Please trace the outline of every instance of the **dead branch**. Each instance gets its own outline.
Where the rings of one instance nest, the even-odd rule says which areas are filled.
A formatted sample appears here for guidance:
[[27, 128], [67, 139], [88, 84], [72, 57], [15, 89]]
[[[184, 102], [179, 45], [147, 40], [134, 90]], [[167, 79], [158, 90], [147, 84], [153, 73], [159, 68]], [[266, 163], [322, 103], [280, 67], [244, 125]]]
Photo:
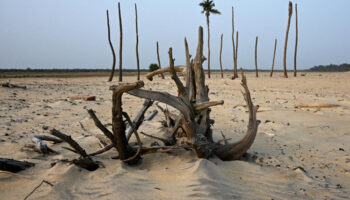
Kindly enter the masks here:
[[[146, 73], [146, 78], [151, 81], [153, 80], [153, 76], [160, 74], [163, 74], [167, 72], [171, 72], [171, 71], [170, 67], [165, 67], [167, 68], [162, 68], [154, 71], [147, 74]], [[181, 72], [183, 71], [183, 67], [179, 66], [177, 66], [175, 67], [174, 68], [176, 72]]]
[[205, 109], [206, 109], [213, 106], [219, 105], [223, 105], [224, 103], [224, 101], [222, 100], [220, 101], [216, 101], [206, 102], [195, 104], [193, 105], [196, 113], [198, 113]]
[[256, 115], [257, 107], [253, 105], [251, 98], [249, 89], [248, 88], [246, 78], [241, 69], [241, 71], [242, 80], [241, 84], [244, 89], [244, 91], [243, 95], [248, 107], [249, 111], [249, 116], [248, 129], [245, 135], [241, 140], [237, 142], [232, 144], [228, 144], [219, 146], [214, 150], [214, 154], [223, 160], [234, 160], [239, 158], [240, 157], [250, 148], [254, 141], [256, 136], [257, 130], [258, 124], [259, 126], [260, 121], [256, 120]]
[[[144, 120], [144, 115], [147, 110], [153, 103], [153, 101], [148, 99], [145, 99], [141, 108], [138, 112], [133, 120], [133, 124], [134, 124], [136, 131], [140, 127]], [[133, 132], [133, 129], [131, 128], [129, 128], [126, 135], [127, 135], [127, 140], [129, 141]]]
[[55, 144], [61, 143], [63, 141], [54, 137], [43, 135], [35, 135], [32, 137], [34, 137], [40, 140], [49, 141], [53, 142]]
[[79, 167], [83, 168], [87, 170], [92, 171], [93, 171], [100, 167], [99, 166], [97, 162], [93, 161], [82, 147], [74, 140], [69, 136], [55, 129], [52, 129], [49, 133], [59, 138], [67, 143], [75, 150], [72, 151], [80, 155], [81, 157], [78, 159], [73, 160], [73, 163]]
[[96, 100], [96, 96], [72, 96], [74, 97], [69, 97], [69, 100], [73, 101], [76, 100], [80, 100], [91, 101], [95, 101]]
[[12, 84], [9, 82], [5, 83], [1, 83], [0, 86], [1, 87], [13, 88], [17, 88], [26, 89], [26, 86], [23, 86]]
[[294, 108], [331, 108], [338, 107], [341, 105], [333, 104], [316, 104], [314, 105], [295, 105]]
[[88, 156], [85, 150], [74, 140], [69, 136], [55, 129], [52, 129], [49, 133], [55, 136], [68, 143], [80, 156], [84, 157], [88, 157]]
[[0, 158], [0, 170], [12, 172], [16, 173], [18, 172], [34, 166], [35, 166], [35, 164], [30, 162], [25, 161], [21, 161], [10, 159], [4, 158]]
[[103, 132], [105, 136], [109, 138], [113, 144], [115, 144], [114, 142], [115, 140], [113, 135], [101, 122], [97, 117], [95, 114], [95, 112], [91, 109], [89, 109], [88, 112], [90, 116], [93, 120], [96, 126], [97, 127]]
[[24, 199], [25, 200], [27, 200], [29, 197], [30, 196], [44, 183], [45, 183], [51, 186], [51, 187], [55, 186], [53, 184], [46, 180], [42, 180], [39, 185], [34, 188]]
[[125, 112], [122, 113], [123, 115], [126, 119], [134, 133], [137, 140], [138, 146], [137, 152], [131, 157], [124, 160], [122, 161], [127, 162], [133, 162], [135, 159], [137, 163], [137, 160], [139, 160], [139, 156], [142, 148], [142, 143], [138, 133], [134, 126], [134, 125], [131, 120], [127, 113]]
[[104, 148], [97, 151], [93, 153], [90, 153], [89, 156], [95, 156], [103, 153], [108, 151], [114, 147], [114, 145], [112, 144], [110, 144], [104, 147]]
[[169, 57], [169, 64], [170, 72], [172, 75], [171, 77], [174, 81], [178, 89], [178, 96], [187, 96], [187, 93], [184, 86], [178, 77], [174, 68], [174, 60], [172, 54], [172, 48], [169, 48], [169, 53], [168, 51]]
[[150, 121], [158, 114], [158, 110], [153, 110], [153, 112], [146, 117], [144, 121]]

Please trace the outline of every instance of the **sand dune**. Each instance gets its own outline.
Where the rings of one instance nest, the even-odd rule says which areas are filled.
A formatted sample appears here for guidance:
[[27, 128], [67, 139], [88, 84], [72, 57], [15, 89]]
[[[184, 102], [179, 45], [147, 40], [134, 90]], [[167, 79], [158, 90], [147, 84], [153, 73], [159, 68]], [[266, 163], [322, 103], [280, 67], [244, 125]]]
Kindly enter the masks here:
[[[255, 78], [253, 73], [248, 73], [247, 78], [254, 104], [261, 105], [257, 117], [261, 122], [255, 142], [245, 157], [238, 161], [224, 162], [215, 157], [208, 160], [196, 158], [192, 151], [178, 150], [169, 153], [145, 155], [139, 165], [131, 167], [110, 158], [118, 154], [115, 150], [96, 156], [96, 160], [101, 161], [106, 167], [90, 172], [57, 160], [77, 158], [75, 154], [62, 148], [65, 144], [48, 144], [53, 150], [60, 151], [59, 155], [42, 156], [37, 153], [21, 149], [24, 145], [31, 142], [31, 137], [36, 134], [48, 134], [44, 126], [54, 127], [76, 139], [90, 153], [100, 148], [97, 139], [92, 135], [101, 133], [94, 125], [86, 110], [92, 108], [104, 124], [111, 122], [111, 92], [107, 89], [118, 82], [108, 83], [106, 77], [70, 78], [19, 78], [11, 79], [11, 83], [26, 85], [26, 90], [14, 88], [0, 88], [0, 157], [10, 158], [33, 162], [37, 165], [15, 175], [0, 172], [0, 189], [1, 199], [22, 199], [37, 185], [43, 180], [49, 180], [54, 186], [43, 184], [29, 199], [348, 199], [350, 194], [350, 73], [308, 73], [302, 77], [285, 79], [277, 72], [273, 78], [268, 77], [268, 73], [261, 73], [259, 79]], [[210, 116], [216, 121], [213, 127], [214, 139], [221, 140], [221, 130], [232, 143], [240, 138], [246, 130], [248, 115], [244, 103], [241, 91], [240, 80], [231, 80], [228, 73], [225, 79], [219, 78], [219, 74], [214, 74], [214, 78], [206, 80], [210, 88], [209, 96], [211, 100], [225, 100], [225, 105], [214, 107]], [[153, 82], [145, 81], [145, 89], [166, 91], [175, 94], [176, 90], [169, 76], [164, 80], [157, 78]], [[161, 112], [152, 120], [144, 123], [139, 130], [151, 134], [160, 136], [165, 133], [159, 122], [164, 118]], [[131, 116], [135, 115], [143, 100], [126, 94], [123, 98], [123, 107]], [[69, 101], [70, 96], [89, 95], [96, 96], [96, 101]], [[296, 105], [314, 105], [317, 104], [335, 104], [340, 106], [329, 108], [295, 108]], [[135, 81], [137, 77], [127, 76], [124, 81], [129, 82]], [[142, 137], [145, 144], [150, 144], [154, 140]], [[82, 131], [80, 122], [90, 131]], [[153, 106], [148, 113], [158, 108]]]

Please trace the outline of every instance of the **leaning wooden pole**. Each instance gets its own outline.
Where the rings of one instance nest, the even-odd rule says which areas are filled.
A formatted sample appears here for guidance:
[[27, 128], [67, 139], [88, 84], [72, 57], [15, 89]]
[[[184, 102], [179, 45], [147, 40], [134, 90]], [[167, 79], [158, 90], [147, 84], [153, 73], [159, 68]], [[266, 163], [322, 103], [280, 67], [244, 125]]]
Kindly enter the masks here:
[[290, 24], [292, 13], [293, 8], [292, 7], [292, 2], [289, 2], [289, 14], [287, 27], [285, 40], [284, 49], [283, 65], [284, 77], [287, 78], [288, 78], [286, 66], [286, 62], [287, 50], [288, 37]]
[[120, 35], [120, 39], [119, 54], [119, 82], [122, 82], [122, 40], [123, 36], [122, 25], [121, 13], [120, 6], [120, 2], [118, 2], [118, 6], [119, 20]]
[[220, 64], [221, 78], [223, 78], [223, 74], [222, 63], [222, 50], [223, 38], [223, 34], [221, 34], [220, 50], [220, 57], [219, 58]]
[[[159, 45], [157, 40], [156, 47], [157, 51], [157, 55], [158, 65], [159, 69], [161, 69], [161, 64], [159, 54]], [[162, 72], [161, 76], [163, 80], [164, 78], [164, 74]]]
[[272, 65], [270, 73], [270, 77], [272, 77], [274, 69], [275, 59], [276, 51], [277, 43], [277, 39], [275, 39], [275, 43], [274, 48], [273, 58]]
[[296, 34], [295, 45], [294, 60], [294, 77], [298, 76], [297, 75], [296, 64], [297, 66], [297, 55], [298, 39], [298, 19], [297, 8], [297, 4], [295, 4], [295, 9], [296, 25]]
[[233, 53], [233, 63], [234, 67], [233, 72], [234, 73], [233, 78], [238, 78], [237, 68], [236, 63], [236, 53], [234, 37], [234, 7], [232, 7], [232, 37]]
[[112, 81], [114, 74], [116, 62], [116, 57], [113, 45], [111, 39], [110, 28], [109, 17], [109, 13], [107, 9], [106, 13], [107, 17], [107, 21], [108, 35], [108, 39], [112, 54], [113, 58], [112, 70], [110, 76], [108, 80], [109, 82]]
[[137, 6], [135, 2], [135, 16], [136, 32], [136, 53], [137, 69], [137, 80], [140, 80], [140, 70], [139, 57], [138, 46], [139, 42], [138, 35], [138, 23], [137, 10]]
[[258, 73], [257, 58], [257, 52], [258, 40], [258, 36], [256, 37], [255, 46], [255, 67], [256, 77], [258, 77]]

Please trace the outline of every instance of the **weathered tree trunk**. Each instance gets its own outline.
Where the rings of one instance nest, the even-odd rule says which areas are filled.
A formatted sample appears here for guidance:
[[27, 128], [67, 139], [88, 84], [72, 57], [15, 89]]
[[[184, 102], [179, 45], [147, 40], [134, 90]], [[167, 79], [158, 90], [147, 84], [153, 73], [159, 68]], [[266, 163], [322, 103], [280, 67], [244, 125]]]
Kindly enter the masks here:
[[137, 10], [137, 6], [135, 2], [135, 16], [136, 32], [136, 52], [137, 68], [137, 80], [140, 80], [140, 75], [139, 60], [138, 44], [139, 43], [138, 34], [138, 23]]
[[113, 45], [111, 39], [109, 18], [109, 13], [107, 9], [106, 13], [107, 17], [107, 21], [108, 35], [108, 39], [111, 50], [113, 56], [113, 60], [112, 69], [110, 76], [108, 80], [109, 82], [112, 81], [114, 74], [116, 62], [116, 57]]
[[[159, 54], [159, 49], [158, 40], [156, 44], [157, 50], [157, 54], [158, 66], [160, 70], [161, 68], [161, 64]], [[164, 79], [164, 74], [161, 74], [162, 79]]]
[[121, 13], [120, 6], [120, 2], [118, 2], [118, 6], [119, 22], [120, 34], [120, 38], [119, 55], [119, 82], [122, 82], [122, 43], [123, 39], [122, 22]]
[[[133, 157], [134, 151], [130, 148], [128, 144], [128, 140], [125, 132], [126, 128], [125, 124], [123, 120], [122, 99], [123, 92], [127, 92], [131, 90], [140, 88], [144, 85], [143, 82], [135, 82], [137, 83], [129, 84], [125, 84], [114, 87], [112, 85], [111, 90], [113, 91], [112, 100], [112, 127], [116, 146], [117, 144], [117, 149], [119, 153], [119, 156], [121, 160], [126, 161], [131, 164], [135, 163], [139, 160], [138, 156], [131, 160], [128, 160], [128, 159]], [[133, 127], [133, 124], [132, 123], [129, 125]]]
[[255, 67], [256, 77], [258, 77], [258, 72], [257, 57], [257, 52], [258, 40], [258, 36], [256, 37], [255, 46]]
[[223, 34], [221, 34], [220, 50], [220, 55], [219, 60], [220, 58], [220, 64], [221, 78], [223, 78], [223, 74], [222, 63], [222, 50], [223, 38]]
[[297, 66], [297, 55], [298, 39], [298, 19], [297, 8], [297, 4], [295, 4], [295, 8], [296, 24], [296, 34], [295, 45], [294, 60], [294, 77], [298, 76], [297, 75], [296, 64]]
[[277, 43], [277, 39], [275, 39], [274, 49], [273, 58], [271, 70], [270, 75], [270, 77], [272, 77], [274, 69], [275, 59], [276, 51]]
[[[237, 69], [238, 66], [238, 34], [239, 34], [237, 30], [236, 35], [236, 44], [235, 59], [235, 65]], [[237, 76], [238, 78], [238, 75]]]
[[233, 78], [238, 78], [237, 68], [236, 63], [236, 51], [234, 37], [234, 7], [232, 7], [232, 36], [233, 52], [233, 63], [234, 67], [233, 72], [234, 73]]
[[289, 2], [289, 14], [287, 27], [285, 39], [284, 50], [283, 65], [284, 77], [287, 78], [288, 78], [287, 70], [286, 65], [287, 50], [288, 36], [289, 32], [290, 24], [292, 13], [293, 8], [292, 7], [292, 2]]
[[209, 16], [207, 13], [206, 18], [207, 23], [208, 39], [208, 59], [207, 57], [208, 61], [207, 59], [208, 63], [208, 78], [210, 78], [210, 33], [209, 20]]

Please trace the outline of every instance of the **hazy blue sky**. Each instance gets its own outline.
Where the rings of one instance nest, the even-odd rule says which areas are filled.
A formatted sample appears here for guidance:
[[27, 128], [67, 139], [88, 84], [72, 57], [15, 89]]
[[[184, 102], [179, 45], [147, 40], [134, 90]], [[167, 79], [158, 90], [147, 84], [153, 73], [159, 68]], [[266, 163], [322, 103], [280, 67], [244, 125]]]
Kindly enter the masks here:
[[[119, 28], [117, 14], [117, 1], [111, 0], [0, 0], [0, 68], [111, 68], [112, 58], [107, 39], [106, 9], [110, 9], [112, 39], [117, 55], [119, 46]], [[137, 2], [139, 21], [139, 51], [141, 68], [148, 68], [149, 64], [157, 62], [156, 57], [156, 41], [159, 41], [162, 66], [168, 66], [168, 48], [173, 47], [176, 65], [185, 63], [185, 59], [183, 39], [187, 36], [191, 54], [195, 54], [198, 26], [202, 25], [204, 29], [205, 45], [207, 47], [206, 21], [198, 4], [201, 0], [121, 0], [121, 5], [123, 24], [123, 66], [128, 69], [136, 68], [135, 43], [135, 22], [134, 3]], [[276, 58], [276, 69], [281, 69], [283, 58], [283, 47], [288, 15], [288, 0], [215, 0], [216, 8], [221, 11], [223, 15], [211, 15], [211, 67], [219, 69], [219, 60], [220, 34], [224, 33], [223, 58], [223, 67], [232, 70], [231, 12], [231, 6], [235, 6], [235, 29], [239, 31], [239, 42], [238, 63], [239, 67], [254, 69], [254, 51], [255, 37], [259, 35], [258, 54], [258, 68], [269, 69], [272, 62], [274, 39], [278, 39]], [[292, 3], [298, 3], [299, 35], [298, 62], [298, 68], [308, 68], [316, 65], [350, 63], [350, 0], [299, 0]], [[295, 35], [295, 17], [293, 12], [288, 44], [287, 67], [292, 70], [293, 62]], [[203, 54], [207, 54], [206, 48]]]

